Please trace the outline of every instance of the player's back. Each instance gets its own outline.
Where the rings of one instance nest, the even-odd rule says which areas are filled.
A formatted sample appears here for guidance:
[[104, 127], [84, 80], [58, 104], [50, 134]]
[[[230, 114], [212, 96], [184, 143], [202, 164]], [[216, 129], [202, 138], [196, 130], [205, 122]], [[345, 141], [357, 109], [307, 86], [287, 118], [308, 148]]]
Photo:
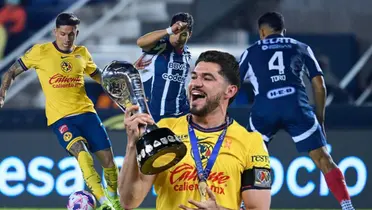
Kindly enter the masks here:
[[316, 60], [313, 53], [309, 46], [294, 39], [277, 34], [266, 37], [266, 39], [258, 41], [246, 50], [241, 57], [240, 66], [241, 76], [244, 81], [248, 80], [253, 84], [255, 95], [255, 105], [262, 107], [282, 105], [310, 108], [307, 97], [304, 83], [302, 79], [304, 73], [311, 79], [316, 76], [323, 74]]

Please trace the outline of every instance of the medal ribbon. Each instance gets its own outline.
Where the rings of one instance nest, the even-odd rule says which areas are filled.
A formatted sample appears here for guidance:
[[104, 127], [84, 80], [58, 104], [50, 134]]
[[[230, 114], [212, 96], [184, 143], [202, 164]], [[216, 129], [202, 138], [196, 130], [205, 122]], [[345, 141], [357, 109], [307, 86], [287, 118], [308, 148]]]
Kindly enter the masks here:
[[223, 131], [218, 138], [218, 139], [209, 158], [206, 166], [204, 170], [203, 167], [199, 151], [198, 144], [198, 140], [196, 136], [193, 128], [190, 123], [191, 117], [189, 117], [189, 126], [188, 124], [189, 129], [188, 129], [191, 146], [198, 175], [199, 180], [200, 182], [204, 181], [205, 183], [208, 178], [214, 164], [216, 160], [223, 141], [225, 137], [228, 125], [228, 120], [226, 120], [226, 125]]

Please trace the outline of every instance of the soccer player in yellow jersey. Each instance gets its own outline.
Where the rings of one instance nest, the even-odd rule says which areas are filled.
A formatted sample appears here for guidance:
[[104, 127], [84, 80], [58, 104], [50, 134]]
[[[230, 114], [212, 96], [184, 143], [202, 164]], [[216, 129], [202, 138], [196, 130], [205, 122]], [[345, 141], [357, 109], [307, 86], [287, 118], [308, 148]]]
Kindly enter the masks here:
[[[190, 104], [190, 114], [176, 118], [165, 118], [159, 121], [158, 126], [170, 128], [187, 146], [188, 150], [187, 155], [176, 165], [171, 168], [156, 175], [142, 175], [137, 165], [135, 144], [143, 130], [139, 129], [139, 125], [155, 123], [148, 114], [139, 113], [133, 114], [138, 110], [138, 106], [133, 106], [127, 110], [124, 122], [128, 139], [125, 161], [119, 175], [119, 193], [122, 206], [126, 208], [135, 208], [140, 205], [152, 186], [154, 184], [157, 195], [156, 208], [160, 210], [169, 210], [182, 208], [186, 210], [195, 209], [238, 209], [243, 200], [247, 209], [269, 210], [271, 201], [271, 180], [269, 155], [261, 135], [256, 132], [249, 132], [226, 114], [228, 105], [232, 102], [240, 86], [239, 67], [235, 58], [230, 54], [217, 51], [207, 51], [202, 53], [196, 62], [196, 67], [191, 73], [191, 80], [187, 90]], [[200, 194], [207, 183], [205, 197]]]
[[[53, 130], [57, 136], [60, 144], [67, 150], [69, 154], [75, 156], [81, 169], [85, 182], [100, 203], [100, 209], [121, 209], [117, 193], [117, 185], [118, 169], [114, 162], [112, 149], [110, 140], [106, 131], [94, 108], [94, 105], [87, 95], [85, 90], [84, 81], [84, 74], [88, 75], [100, 84], [100, 70], [98, 69], [86, 47], [73, 45], [79, 32], [78, 27], [80, 21], [74, 14], [68, 13], [61, 13], [56, 20], [56, 27], [54, 31], [56, 39], [55, 41], [42, 44], [36, 44], [22, 56], [19, 60], [15, 62], [3, 76], [0, 91], [0, 107], [3, 106], [7, 90], [16, 76], [31, 68], [35, 69], [37, 74], [46, 98], [46, 113], [48, 124]], [[104, 190], [101, 184], [101, 178], [94, 168], [93, 159], [90, 152], [94, 153], [99, 160], [103, 169], [105, 179], [107, 183], [107, 191]]]

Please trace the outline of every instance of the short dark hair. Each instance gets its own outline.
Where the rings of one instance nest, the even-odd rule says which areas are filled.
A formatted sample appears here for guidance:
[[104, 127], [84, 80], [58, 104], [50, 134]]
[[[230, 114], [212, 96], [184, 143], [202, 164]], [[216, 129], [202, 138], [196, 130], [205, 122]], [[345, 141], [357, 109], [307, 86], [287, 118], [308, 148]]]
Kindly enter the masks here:
[[[218, 64], [221, 68], [219, 72], [230, 84], [235, 85], [239, 88], [240, 88], [241, 84], [240, 77], [239, 64], [234, 56], [226, 52], [223, 52], [214, 50], [210, 50], [202, 53], [200, 55], [197, 60], [195, 64], [196, 65], [200, 62], [204, 61], [205, 62], [210, 62]], [[229, 100], [229, 104], [231, 104], [235, 98], [236, 96], [236, 95]]]
[[264, 14], [258, 19], [258, 26], [259, 28], [263, 25], [265, 24], [272, 28], [275, 32], [280, 32], [284, 30], [284, 16], [277, 12], [268, 12]]
[[60, 28], [58, 27], [66, 25], [71, 26], [76, 26], [80, 24], [80, 20], [77, 16], [72, 13], [62, 13], [58, 15], [56, 19], [56, 28]]
[[179, 12], [181, 13], [174, 14], [171, 20], [170, 26], [171, 26], [178, 21], [186, 22], [187, 24], [187, 30], [188, 28], [189, 32], [192, 32], [194, 21], [193, 16], [191, 14], [183, 12]]

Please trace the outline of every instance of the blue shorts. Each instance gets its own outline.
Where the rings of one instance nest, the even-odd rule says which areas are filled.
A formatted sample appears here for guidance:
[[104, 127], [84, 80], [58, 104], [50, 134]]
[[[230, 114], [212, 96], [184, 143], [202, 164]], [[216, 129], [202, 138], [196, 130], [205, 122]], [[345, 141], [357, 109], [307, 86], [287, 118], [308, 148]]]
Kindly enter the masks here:
[[94, 153], [95, 152], [106, 149], [111, 147], [111, 143], [109, 137], [103, 124], [97, 114], [89, 112], [73, 116], [63, 118], [55, 122], [51, 126], [59, 141], [60, 145], [68, 151], [74, 143], [82, 139], [86, 144], [89, 150]]
[[305, 110], [292, 110], [288, 112], [282, 111], [284, 112], [278, 111], [269, 113], [255, 112], [251, 112], [249, 120], [248, 131], [256, 131], [260, 132], [263, 136], [264, 141], [268, 144], [272, 140], [274, 135], [276, 134], [278, 130], [283, 129], [290, 134], [297, 148], [298, 152], [309, 152], [315, 149], [322, 147], [326, 145], [326, 141], [325, 137], [313, 111]]

